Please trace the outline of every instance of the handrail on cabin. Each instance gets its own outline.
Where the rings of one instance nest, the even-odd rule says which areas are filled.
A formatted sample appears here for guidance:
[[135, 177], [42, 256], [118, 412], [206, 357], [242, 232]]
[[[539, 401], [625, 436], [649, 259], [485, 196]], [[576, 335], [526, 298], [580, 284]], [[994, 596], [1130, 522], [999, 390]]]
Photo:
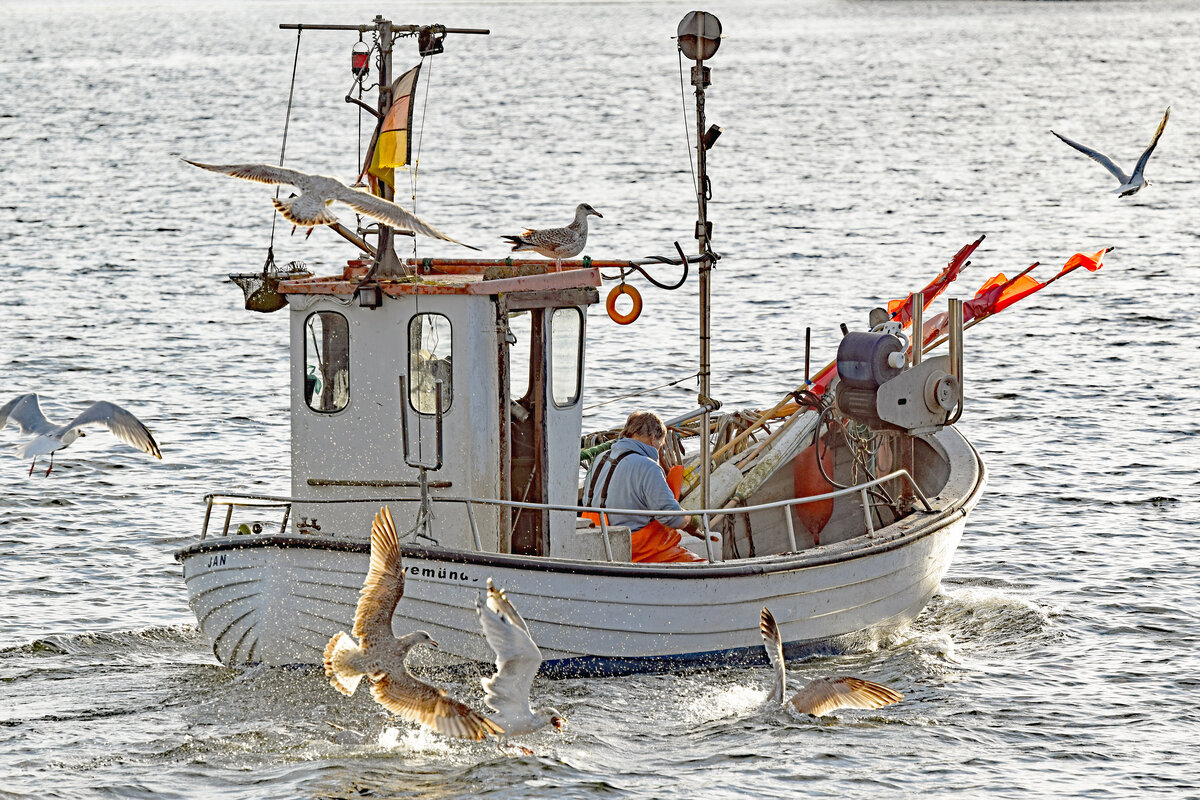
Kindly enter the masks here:
[[[875, 533], [866, 490], [883, 483], [900, 478], [906, 480], [928, 514], [933, 512], [932, 506], [915, 480], [904, 468], [870, 481], [821, 494], [736, 508], [704, 509], [682, 512], [684, 516], [698, 515], [703, 523], [708, 561], [714, 561], [710, 517], [728, 514], [747, 514], [764, 510], [783, 509], [792, 553], [797, 550], [791, 508], [802, 504], [834, 499], [854, 493], [861, 494], [868, 537]], [[484, 552], [474, 513], [475, 505], [554, 511], [583, 512], [598, 514], [606, 559], [612, 562], [613, 556], [606, 514], [659, 517], [674, 517], [682, 515], [678, 510], [653, 511], [641, 509], [622, 509], [465, 497], [434, 497], [434, 503], [459, 503], [466, 506], [474, 544], [477, 551]], [[221, 537], [228, 536], [233, 508], [286, 508], [280, 535], [285, 533], [292, 504], [299, 502], [311, 504], [380, 503], [395, 502], [420, 502], [420, 497], [309, 499], [242, 493], [213, 493], [204, 496], [207, 507], [200, 539], [206, 539], [213, 505], [225, 505], [227, 509]]]

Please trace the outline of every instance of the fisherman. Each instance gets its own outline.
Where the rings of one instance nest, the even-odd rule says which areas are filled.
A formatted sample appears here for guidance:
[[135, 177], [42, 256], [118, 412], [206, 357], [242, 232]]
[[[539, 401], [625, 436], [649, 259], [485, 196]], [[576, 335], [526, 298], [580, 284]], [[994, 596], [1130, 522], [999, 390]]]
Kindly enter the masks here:
[[[618, 439], [610, 450], [598, 457], [586, 482], [582, 505], [594, 507], [656, 511], [683, 511], [669, 485], [660, 461], [659, 451], [666, 439], [666, 426], [655, 413], [647, 411], [636, 411], [630, 414]], [[682, 534], [678, 528], [691, 535], [700, 536], [698, 520], [693, 516], [654, 517], [638, 515], [611, 514], [606, 516], [610, 525], [627, 526], [633, 531], [631, 540], [632, 562], [701, 562], [705, 560], [681, 546]], [[593, 514], [584, 514], [595, 522], [599, 519]]]

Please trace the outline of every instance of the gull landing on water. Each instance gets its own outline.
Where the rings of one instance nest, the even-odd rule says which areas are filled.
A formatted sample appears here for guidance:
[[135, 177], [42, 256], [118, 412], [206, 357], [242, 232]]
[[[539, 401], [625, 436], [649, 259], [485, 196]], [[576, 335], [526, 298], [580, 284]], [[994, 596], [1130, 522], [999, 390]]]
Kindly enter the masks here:
[[485, 694], [484, 703], [497, 714], [493, 719], [504, 728], [504, 738], [532, 733], [549, 726], [560, 732], [567, 723], [560, 713], [552, 708], [531, 709], [529, 700], [532, 683], [542, 661], [540, 650], [532, 640], [526, 623], [508, 599], [502, 589], [497, 589], [489, 577], [488, 582], [486, 604], [476, 597], [477, 611], [485, 638], [496, 654], [497, 671], [493, 676], [481, 679]]
[[121, 440], [161, 460], [161, 452], [150, 431], [133, 414], [110, 402], [102, 401], [94, 403], [65, 425], [57, 425], [49, 421], [41, 411], [37, 393], [28, 393], [17, 397], [0, 407], [0, 429], [10, 419], [26, 434], [36, 434], [35, 438], [17, 449], [21, 458], [33, 458], [29, 472], [31, 476], [38, 456], [49, 454], [51, 463], [44, 474], [48, 477], [53, 468], [54, 453], [69, 446], [78, 438], [84, 436], [83, 426], [95, 424], [104, 425]]
[[[874, 709], [894, 704], [900, 701], [903, 696], [889, 688], [873, 682], [851, 677], [820, 678], [814, 680], [786, 702], [802, 713], [820, 716], [841, 708]], [[786, 678], [781, 636], [777, 625], [770, 611], [764, 607], [760, 619], [760, 628], [767, 656], [774, 670], [774, 683], [772, 688], [771, 701], [778, 704], [785, 704]]]
[[211, 165], [183, 159], [188, 163], [200, 168], [255, 182], [276, 185], [291, 185], [300, 190], [300, 195], [283, 200], [274, 197], [273, 203], [280, 214], [295, 225], [309, 228], [337, 223], [339, 219], [328, 209], [331, 204], [339, 202], [349, 206], [359, 213], [377, 220], [397, 230], [409, 231], [429, 237], [451, 242], [472, 249], [478, 249], [458, 241], [439, 231], [399, 205], [366, 192], [350, 187], [335, 177], [315, 175], [288, 168], [263, 164]]
[[513, 244], [512, 251], [533, 251], [549, 258], [555, 259], [555, 269], [561, 268], [561, 260], [571, 258], [583, 251], [586, 244], [588, 233], [587, 216], [592, 215], [602, 218], [604, 217], [587, 203], [577, 205], [574, 221], [565, 227], [536, 230], [528, 229], [518, 236], [506, 235], [502, 237]]
[[1163, 132], [1170, 115], [1170, 107], [1168, 107], [1154, 134], [1150, 143], [1137, 162], [1132, 175], [1126, 175], [1107, 155], [1073, 141], [1052, 130], [1050, 132], [1064, 142], [1102, 165], [1120, 181], [1121, 186], [1113, 191], [1123, 198], [1136, 193], [1146, 186], [1152, 185], [1144, 176], [1145, 167]]
[[439, 646], [425, 631], [417, 631], [398, 638], [393, 634], [391, 620], [405, 586], [397, 533], [389, 510], [385, 505], [375, 517], [372, 527], [369, 569], [357, 603], [353, 631], [357, 644], [342, 630], [331, 638], [324, 652], [325, 673], [333, 687], [345, 695], [352, 695], [364, 676], [370, 679], [372, 696], [381, 705], [396, 715], [451, 737], [481, 741], [489, 735], [499, 735], [504, 732], [501, 727], [464, 704], [447, 696], [445, 691], [420, 681], [409, 673], [405, 661], [408, 652], [416, 645]]

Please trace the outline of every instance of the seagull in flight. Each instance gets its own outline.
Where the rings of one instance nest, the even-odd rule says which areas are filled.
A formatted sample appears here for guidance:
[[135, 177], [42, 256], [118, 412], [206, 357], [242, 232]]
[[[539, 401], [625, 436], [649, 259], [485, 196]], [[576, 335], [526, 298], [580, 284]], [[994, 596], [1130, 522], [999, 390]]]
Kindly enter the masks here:
[[1144, 187], [1152, 184], [1144, 178], [1144, 170], [1151, 155], [1155, 149], [1164, 130], [1170, 115], [1170, 107], [1168, 107], [1154, 134], [1150, 143], [1139, 159], [1131, 176], [1127, 175], [1105, 154], [1076, 142], [1052, 130], [1050, 132], [1064, 142], [1102, 165], [1120, 181], [1120, 187], [1113, 191], [1121, 197], [1126, 197], [1136, 193]]
[[[786, 702], [801, 713], [822, 716], [841, 708], [874, 709], [897, 703], [903, 698], [901, 694], [880, 684], [853, 677], [822, 677], [814, 680]], [[764, 606], [760, 619], [760, 629], [768, 659], [774, 669], [774, 679], [770, 700], [776, 704], [785, 705], [786, 676], [781, 637], [772, 613]]]
[[555, 259], [555, 270], [561, 268], [561, 260], [571, 258], [583, 251], [586, 244], [588, 233], [587, 217], [593, 215], [603, 219], [603, 216], [588, 204], [582, 203], [577, 206], [574, 221], [565, 227], [536, 230], [528, 229], [518, 236], [506, 235], [502, 237], [514, 245], [512, 251], [533, 251], [546, 257]]
[[441, 232], [395, 203], [349, 186], [336, 177], [316, 175], [293, 169], [265, 164], [209, 165], [184, 159], [188, 163], [200, 168], [255, 182], [277, 185], [291, 185], [300, 190], [300, 195], [285, 199], [273, 198], [273, 204], [280, 214], [295, 225], [309, 228], [337, 223], [339, 219], [328, 209], [333, 203], [339, 202], [349, 206], [359, 213], [380, 221], [393, 228], [451, 242], [472, 249], [478, 249], [460, 242]]
[[10, 420], [17, 425], [23, 434], [35, 434], [34, 438], [17, 449], [21, 458], [33, 458], [29, 472], [31, 476], [38, 456], [49, 454], [51, 463], [44, 474], [48, 477], [53, 468], [54, 453], [67, 447], [84, 434], [82, 427], [93, 424], [104, 425], [121, 440], [156, 458], [162, 458], [159, 446], [146, 426], [131, 413], [112, 403], [105, 401], [95, 402], [64, 426], [48, 421], [41, 410], [37, 393], [27, 393], [16, 397], [0, 407], [0, 430]]
[[489, 577], [485, 604], [477, 595], [476, 606], [484, 636], [496, 655], [496, 674], [480, 680], [485, 692], [484, 704], [497, 713], [492, 719], [503, 728], [505, 738], [533, 733], [549, 725], [560, 733], [567, 722], [556, 709], [547, 707], [532, 709], [530, 705], [530, 693], [533, 680], [542, 662], [542, 655], [531, 637], [526, 623], [501, 589], [497, 589]]
[[397, 603], [403, 595], [405, 582], [397, 533], [389, 508], [385, 506], [376, 515], [372, 527], [369, 567], [356, 608], [353, 631], [358, 643], [343, 631], [336, 632], [324, 650], [325, 673], [333, 687], [347, 696], [352, 695], [365, 675], [369, 679], [374, 700], [394, 714], [450, 737], [481, 741], [489, 735], [499, 736], [505, 731], [499, 725], [462, 703], [447, 696], [445, 691], [425, 683], [410, 674], [405, 662], [408, 651], [419, 645], [439, 647], [426, 631], [415, 631], [399, 638], [393, 634], [391, 622]]

